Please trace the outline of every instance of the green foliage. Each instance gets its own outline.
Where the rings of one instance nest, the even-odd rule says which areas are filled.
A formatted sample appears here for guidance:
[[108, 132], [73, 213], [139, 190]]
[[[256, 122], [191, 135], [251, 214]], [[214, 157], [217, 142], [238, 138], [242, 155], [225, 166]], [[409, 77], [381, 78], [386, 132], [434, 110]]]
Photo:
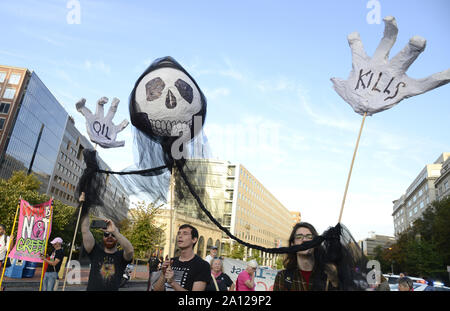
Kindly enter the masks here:
[[121, 223], [122, 233], [129, 240], [133, 246], [135, 251], [135, 258], [145, 258], [155, 249], [162, 246], [164, 234], [164, 228], [156, 226], [155, 219], [160, 211], [160, 207], [152, 203], [147, 205], [142, 201], [137, 204], [135, 208], [130, 211], [131, 219]]
[[231, 258], [236, 259], [242, 260], [244, 259], [245, 251], [245, 247], [242, 245], [238, 243], [234, 243], [232, 246], [231, 252], [230, 255]]
[[450, 263], [450, 197], [439, 201], [434, 201], [430, 207], [423, 213], [421, 218], [417, 219], [414, 223], [412, 227], [398, 237], [397, 242], [388, 249], [382, 250], [378, 255], [376, 259], [382, 264], [394, 263], [395, 272], [407, 271], [409, 275], [434, 278], [443, 281], [448, 280], [448, 274], [445, 267]]
[[230, 243], [223, 243], [222, 248], [222, 256], [226, 257], [230, 257], [231, 253], [231, 248]]
[[[50, 201], [49, 195], [39, 193], [40, 182], [34, 174], [27, 175], [24, 171], [15, 171], [9, 180], [0, 179], [0, 223], [3, 223], [6, 227], [7, 234], [10, 235], [13, 225], [14, 219], [20, 198], [27, 201], [32, 205]], [[71, 243], [73, 236], [73, 230], [68, 230], [69, 225], [75, 208], [64, 204], [58, 200], [54, 200], [53, 209], [52, 231], [49, 240], [58, 236], [62, 238], [65, 243]], [[17, 218], [15, 231], [17, 231], [18, 218]]]
[[261, 252], [258, 250], [252, 250], [252, 255], [248, 257], [247, 261], [248, 260], [256, 259], [255, 260], [257, 261], [258, 265], [261, 265], [263, 261], [263, 260], [261, 256]]
[[285, 256], [278, 255], [276, 259], [275, 266], [276, 264], [276, 269], [284, 269], [284, 264], [283, 264], [285, 257]]

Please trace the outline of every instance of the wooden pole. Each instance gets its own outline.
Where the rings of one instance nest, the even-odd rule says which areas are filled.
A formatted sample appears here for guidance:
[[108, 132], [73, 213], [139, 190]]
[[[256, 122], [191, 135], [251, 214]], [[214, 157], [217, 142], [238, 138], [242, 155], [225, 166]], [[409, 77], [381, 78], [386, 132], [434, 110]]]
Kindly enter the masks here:
[[174, 174], [175, 172], [175, 163], [172, 169], [172, 171], [170, 185], [170, 209], [171, 207], [170, 216], [170, 233], [169, 252], [168, 254], [170, 258], [172, 255], [173, 239], [174, 219], [174, 208], [175, 210], [174, 202], [174, 198], [175, 178]]
[[0, 282], [0, 292], [2, 289], [2, 284], [5, 271], [6, 265], [10, 251], [10, 247], [13, 242], [11, 238], [14, 233], [15, 227], [16, 222], [22, 198], [20, 196], [14, 219], [13, 225], [10, 236], [10, 241], [8, 245], [7, 246], [7, 253], [6, 253], [2, 271]]
[[[49, 234], [50, 230], [49, 229], [50, 226], [52, 221], [53, 203], [53, 196], [51, 200], [50, 211], [50, 217], [49, 222], [47, 225], [46, 239], [44, 251], [44, 258], [46, 257], [47, 251], [48, 242]], [[45, 260], [44, 259], [41, 273], [40, 286], [39, 291], [42, 291], [42, 284], [44, 275], [43, 270], [45, 262]]]
[[77, 232], [80, 218], [82, 209], [83, 207], [83, 202], [85, 201], [81, 201], [80, 207], [76, 224], [75, 231], [74, 233], [69, 256], [66, 267], [65, 275], [64, 280], [63, 287], [62, 291], [65, 291], [66, 282], [67, 278], [68, 270], [70, 266], [71, 259], [73, 250], [74, 248]]
[[344, 207], [347, 193], [351, 175], [355, 158], [356, 154], [358, 148], [361, 135], [367, 113], [365, 111], [362, 121], [357, 140], [356, 145], [354, 151], [352, 160], [348, 176], [345, 189], [340, 211], [338, 223], [340, 223], [342, 218], [343, 212]]

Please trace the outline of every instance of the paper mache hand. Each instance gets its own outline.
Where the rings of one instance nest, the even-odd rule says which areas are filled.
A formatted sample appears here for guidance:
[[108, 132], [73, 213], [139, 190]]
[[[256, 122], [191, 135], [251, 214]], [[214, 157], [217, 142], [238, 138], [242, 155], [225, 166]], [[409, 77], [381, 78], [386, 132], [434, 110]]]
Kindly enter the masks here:
[[423, 79], [413, 79], [404, 74], [425, 48], [426, 40], [419, 36], [412, 37], [409, 42], [396, 56], [389, 60], [389, 53], [396, 40], [398, 29], [394, 16], [384, 17], [385, 26], [384, 35], [372, 58], [367, 57], [358, 32], [354, 32], [347, 36], [352, 53], [352, 70], [348, 79], [344, 80], [336, 78], [331, 78], [335, 90], [346, 102], [350, 104], [356, 113], [369, 115], [391, 108], [405, 98], [421, 94], [450, 82], [450, 69], [432, 75]]
[[85, 106], [86, 99], [82, 98], [76, 104], [76, 109], [85, 117], [86, 121], [87, 132], [92, 142], [98, 144], [104, 148], [112, 148], [124, 146], [125, 141], [116, 141], [117, 133], [121, 132], [129, 123], [125, 118], [119, 125], [115, 125], [111, 122], [115, 115], [120, 100], [116, 98], [113, 98], [110, 109], [105, 117], [104, 114], [104, 105], [108, 102], [108, 98], [102, 97], [97, 102], [97, 107], [95, 115]]

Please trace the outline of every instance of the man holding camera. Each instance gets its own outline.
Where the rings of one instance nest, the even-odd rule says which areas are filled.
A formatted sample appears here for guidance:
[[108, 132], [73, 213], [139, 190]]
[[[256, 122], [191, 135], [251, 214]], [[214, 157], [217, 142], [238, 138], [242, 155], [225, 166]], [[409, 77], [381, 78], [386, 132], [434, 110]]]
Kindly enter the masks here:
[[[81, 221], [81, 227], [83, 246], [89, 257], [91, 264], [87, 291], [118, 291], [120, 286], [120, 282], [126, 266], [131, 262], [134, 253], [134, 249], [131, 243], [120, 233], [118, 229], [112, 221], [108, 219], [104, 220], [104, 223], [96, 222], [96, 227], [103, 231], [103, 245], [97, 244], [91, 231], [90, 232], [89, 215], [85, 215]], [[121, 244], [122, 250], [117, 250], [117, 244]]]

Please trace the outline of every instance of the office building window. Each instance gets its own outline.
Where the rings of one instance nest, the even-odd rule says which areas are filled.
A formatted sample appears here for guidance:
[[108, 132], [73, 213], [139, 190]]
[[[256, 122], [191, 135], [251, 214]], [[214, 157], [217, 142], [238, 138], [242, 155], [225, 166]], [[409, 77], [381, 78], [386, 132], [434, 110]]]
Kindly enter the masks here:
[[15, 85], [19, 84], [21, 77], [21, 75], [19, 74], [11, 74], [9, 80], [9, 84]]
[[2, 130], [4, 126], [6, 119], [4, 118], [0, 118], [0, 130]]
[[8, 113], [10, 108], [10, 104], [8, 103], [0, 103], [0, 113], [6, 114]]
[[6, 76], [6, 72], [0, 72], [0, 83], [3, 83], [5, 80]]
[[16, 91], [16, 89], [14, 88], [6, 88], [5, 93], [4, 92], [3, 98], [8, 99], [13, 99], [15, 95]]

